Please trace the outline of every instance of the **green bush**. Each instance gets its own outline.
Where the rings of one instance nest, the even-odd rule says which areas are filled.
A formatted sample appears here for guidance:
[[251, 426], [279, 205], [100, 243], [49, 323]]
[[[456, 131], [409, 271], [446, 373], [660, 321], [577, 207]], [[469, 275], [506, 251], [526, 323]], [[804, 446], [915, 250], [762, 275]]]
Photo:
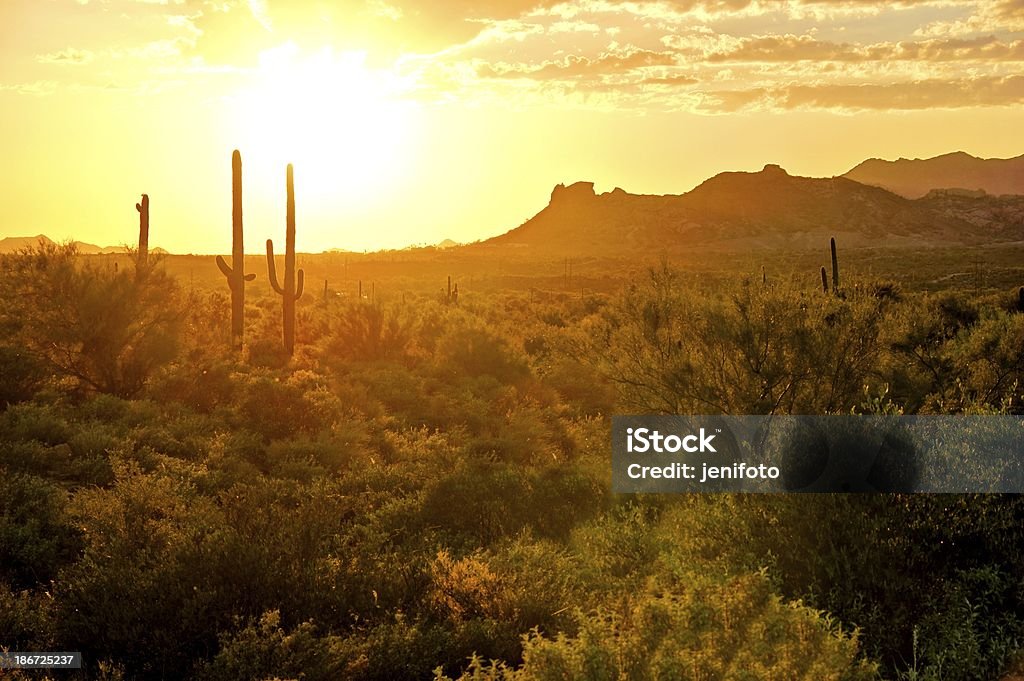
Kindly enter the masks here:
[[[578, 635], [548, 637], [533, 633], [525, 639], [522, 665], [516, 669], [502, 662], [486, 664], [477, 657], [458, 679], [465, 681], [501, 680], [520, 681], [575, 679], [696, 679], [715, 678], [746, 679], [867, 680], [876, 678], [876, 668], [859, 657], [856, 637], [843, 633], [827, 616], [800, 605], [784, 603], [772, 594], [765, 577], [756, 574], [720, 583], [697, 579], [683, 592], [639, 595], [620, 611], [580, 614]], [[441, 672], [436, 679], [450, 679]]]
[[3, 257], [0, 261], [0, 275], [4, 282], [0, 299], [0, 322], [4, 327], [17, 329], [11, 335], [48, 370], [82, 389], [127, 397], [138, 394], [156, 370], [175, 357], [184, 316], [175, 280], [157, 269], [143, 276], [124, 270], [119, 272], [79, 263], [73, 246], [40, 245], [36, 248]]
[[59, 569], [76, 558], [81, 545], [79, 534], [66, 517], [64, 509], [64, 493], [54, 485], [38, 477], [14, 473], [0, 467], [0, 583], [5, 582], [15, 589], [47, 584], [56, 577]]

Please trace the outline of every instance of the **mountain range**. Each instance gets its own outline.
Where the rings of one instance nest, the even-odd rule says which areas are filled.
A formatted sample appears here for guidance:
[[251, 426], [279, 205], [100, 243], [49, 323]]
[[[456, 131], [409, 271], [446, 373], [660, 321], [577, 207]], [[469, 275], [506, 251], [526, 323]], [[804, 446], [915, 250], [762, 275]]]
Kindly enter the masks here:
[[[0, 254], [11, 253], [25, 248], [42, 244], [54, 244], [55, 242], [45, 235], [40, 235], [25, 237], [8, 237], [0, 239]], [[90, 243], [74, 240], [73, 244], [81, 254], [122, 254], [126, 252], [126, 246], [113, 246], [101, 247]], [[150, 253], [155, 254], [167, 253], [164, 249], [157, 247], [150, 249]]]
[[901, 158], [895, 161], [868, 159], [847, 172], [844, 177], [866, 184], [881, 187], [907, 198], [919, 198], [925, 196], [933, 189], [959, 189], [979, 191], [994, 195], [1011, 194], [1024, 194], [1024, 155], [1005, 159], [981, 159], [961, 151], [926, 159], [909, 159]]
[[548, 206], [516, 229], [484, 242], [490, 245], [530, 247], [534, 250], [600, 255], [640, 251], [682, 251], [699, 247], [729, 249], [814, 247], [834, 235], [848, 246], [912, 246], [946, 244], [973, 244], [1024, 240], [1024, 195], [993, 196], [983, 192], [934, 188], [915, 200], [847, 177], [815, 178], [793, 176], [777, 165], [768, 165], [758, 172], [728, 172], [713, 176], [688, 193], [676, 195], [635, 195], [618, 188], [598, 195], [589, 181], [555, 187]]

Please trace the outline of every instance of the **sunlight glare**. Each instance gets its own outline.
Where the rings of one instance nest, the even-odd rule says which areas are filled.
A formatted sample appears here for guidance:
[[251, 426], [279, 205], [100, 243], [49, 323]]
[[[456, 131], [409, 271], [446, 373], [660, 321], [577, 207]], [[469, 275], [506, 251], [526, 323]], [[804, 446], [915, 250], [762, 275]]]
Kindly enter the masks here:
[[365, 52], [335, 52], [327, 47], [306, 57], [293, 42], [262, 52], [250, 86], [237, 98], [239, 109], [235, 119], [243, 122], [238, 131], [242, 150], [270, 172], [282, 175], [285, 164], [294, 163], [303, 180], [303, 194], [353, 199], [387, 189], [408, 163], [408, 145], [416, 104], [402, 95], [409, 85], [390, 70], [370, 70], [365, 63]]

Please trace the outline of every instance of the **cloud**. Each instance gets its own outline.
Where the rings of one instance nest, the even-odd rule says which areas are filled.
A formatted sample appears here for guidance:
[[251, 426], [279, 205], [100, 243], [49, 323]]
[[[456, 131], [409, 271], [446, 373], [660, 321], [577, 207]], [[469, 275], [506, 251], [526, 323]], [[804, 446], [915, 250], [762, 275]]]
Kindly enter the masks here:
[[36, 61], [43, 64], [57, 64], [80, 65], [86, 64], [90, 62], [94, 59], [94, 54], [88, 50], [78, 49], [71, 47], [53, 53], [38, 55]]
[[519, 64], [485, 64], [479, 68], [478, 72], [482, 77], [505, 78], [559, 79], [573, 78], [596, 77], [613, 73], [621, 73], [653, 66], [674, 66], [677, 60], [675, 53], [671, 51], [656, 51], [635, 49], [621, 53], [606, 53], [592, 59], [587, 57], [572, 55], [561, 60], [547, 61], [539, 65]]
[[935, 108], [959, 108], [979, 106], [1003, 106], [1024, 103], [1024, 76], [1012, 76], [949, 80], [938, 79], [882, 84], [869, 83], [853, 85], [803, 85], [791, 86], [783, 90], [780, 104], [782, 108], [826, 108], [854, 110], [917, 110]]
[[51, 95], [57, 90], [58, 84], [54, 81], [45, 81], [41, 80], [32, 82], [22, 83], [0, 84], [0, 91], [8, 91], [23, 95], [37, 96], [38, 97]]
[[736, 46], [725, 51], [713, 52], [706, 57], [711, 63], [728, 61], [769, 62], [796, 61], [966, 61], [970, 60], [993, 61], [1024, 61], [1024, 41], [1003, 42], [994, 36], [967, 39], [952, 38], [859, 45], [821, 41], [811, 36], [760, 36], [741, 40]]
[[964, 61], [1024, 61], [1024, 40], [1004, 42], [991, 35], [972, 39], [951, 38], [859, 45], [821, 41], [809, 35], [760, 36], [742, 40], [738, 46], [726, 51], [710, 53], [706, 58], [710, 63], [733, 62], [770, 62], [829, 61], [852, 62], [916, 61], [929, 62]]
[[655, 77], [649, 77], [641, 79], [638, 84], [642, 85], [667, 86], [676, 87], [690, 86], [699, 83], [699, 79], [692, 76], [679, 74], [681, 75], [675, 75]]
[[823, 83], [804, 85], [793, 84], [776, 87], [761, 87], [744, 90], [728, 90], [703, 92], [698, 110], [710, 113], [726, 113], [743, 110], [784, 110], [809, 109], [847, 111], [948, 109], [987, 106], [1010, 106], [1024, 104], [1024, 75], [945, 80], [939, 79], [888, 83], [834, 84]]

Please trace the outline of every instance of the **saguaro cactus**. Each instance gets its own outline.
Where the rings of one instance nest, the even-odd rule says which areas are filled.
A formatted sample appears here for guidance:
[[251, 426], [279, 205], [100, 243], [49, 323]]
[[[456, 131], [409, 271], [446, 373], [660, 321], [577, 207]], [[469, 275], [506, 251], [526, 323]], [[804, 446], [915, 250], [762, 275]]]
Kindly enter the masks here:
[[242, 350], [244, 330], [244, 282], [255, 280], [256, 274], [244, 274], [244, 246], [243, 235], [241, 161], [239, 150], [234, 150], [232, 157], [232, 266], [228, 266], [224, 259], [219, 254], [216, 258], [217, 265], [226, 278], [231, 292], [232, 306], [232, 319], [231, 323], [232, 345], [237, 350]]
[[136, 255], [137, 261], [137, 273], [143, 274], [147, 268], [148, 264], [149, 220], [149, 199], [148, 194], [142, 194], [141, 202], [136, 204], [136, 208], [139, 213], [139, 218], [140, 222], [139, 231], [138, 249]]
[[829, 292], [828, 277], [826, 269], [823, 265], [820, 269], [821, 280], [822, 282], [823, 291], [826, 295]]
[[833, 294], [837, 294], [839, 290], [839, 273], [835, 238], [833, 236], [830, 241], [832, 272], [832, 290]]
[[293, 168], [289, 163], [286, 172], [287, 201], [286, 206], [286, 242], [284, 280], [282, 286], [278, 281], [275, 264], [272, 239], [267, 240], [268, 277], [273, 288], [283, 298], [283, 341], [286, 352], [291, 356], [294, 351], [295, 312], [295, 303], [302, 295], [304, 283], [304, 273], [300, 268], [296, 274], [295, 259], [295, 210]]

